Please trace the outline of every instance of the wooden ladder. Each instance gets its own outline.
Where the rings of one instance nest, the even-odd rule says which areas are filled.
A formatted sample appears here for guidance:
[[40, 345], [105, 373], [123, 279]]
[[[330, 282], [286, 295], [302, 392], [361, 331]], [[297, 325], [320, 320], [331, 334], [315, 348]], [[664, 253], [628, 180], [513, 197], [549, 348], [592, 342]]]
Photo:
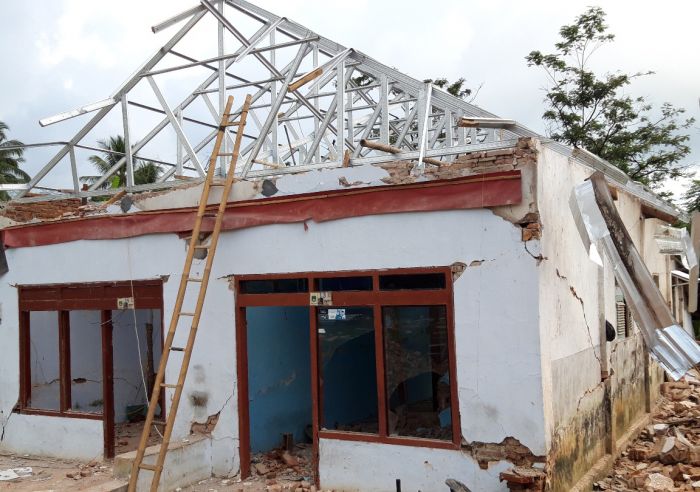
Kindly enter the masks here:
[[[239, 121], [230, 121], [230, 114], [234, 97], [229, 96], [222, 117], [203, 187], [196, 218], [189, 245], [170, 324], [164, 343], [160, 362], [151, 397], [143, 430], [135, 459], [133, 463], [128, 488], [128, 492], [135, 492], [140, 470], [147, 470], [153, 472], [150, 491], [157, 491], [186, 377], [206, 294], [207, 288], [228, 198], [234, 182], [234, 174], [251, 99], [248, 95], [243, 106]], [[155, 425], [164, 425], [160, 448], [155, 464], [145, 464], [143, 460], [150, 434]], [[177, 384], [164, 384], [164, 378], [169, 358], [172, 352], [182, 352], [182, 359]], [[165, 421], [153, 420], [161, 398], [161, 392], [166, 388], [174, 390], [172, 401]], [[185, 317], [192, 319], [186, 345], [182, 347], [173, 346], [173, 342], [180, 320]], [[207, 250], [205, 269], [201, 278], [190, 276], [195, 251]], [[224, 183], [213, 181], [217, 158], [230, 155], [231, 159]], [[188, 285], [192, 283], [198, 285], [199, 291], [195, 308], [190, 311], [183, 311], [183, 303]], [[200, 244], [200, 233], [203, 219], [215, 217], [215, 223], [208, 245]], [[221, 153], [227, 127], [237, 126], [233, 153]], [[211, 188], [216, 186], [223, 188], [220, 202], [216, 212], [206, 210]]]

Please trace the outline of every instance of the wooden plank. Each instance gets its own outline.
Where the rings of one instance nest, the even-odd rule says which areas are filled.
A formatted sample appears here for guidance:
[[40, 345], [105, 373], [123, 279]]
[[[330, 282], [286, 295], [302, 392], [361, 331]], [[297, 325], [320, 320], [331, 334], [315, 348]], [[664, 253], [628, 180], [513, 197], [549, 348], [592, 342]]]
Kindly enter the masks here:
[[301, 77], [297, 80], [289, 84], [288, 88], [288, 92], [293, 92], [297, 90], [309, 82], [317, 78], [323, 74], [323, 69], [324, 68], [320, 67], [315, 69]]

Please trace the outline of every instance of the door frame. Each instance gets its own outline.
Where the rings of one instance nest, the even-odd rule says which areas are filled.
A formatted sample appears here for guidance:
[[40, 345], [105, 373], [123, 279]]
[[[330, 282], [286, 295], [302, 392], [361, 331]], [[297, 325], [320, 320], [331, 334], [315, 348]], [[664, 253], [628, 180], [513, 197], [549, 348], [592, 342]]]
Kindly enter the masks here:
[[[239, 450], [241, 479], [249, 478], [251, 470], [250, 430], [246, 307], [309, 307], [309, 318], [311, 369], [313, 450], [313, 471], [316, 485], [320, 488], [319, 473], [319, 437], [335, 439], [446, 449], [459, 449], [461, 445], [461, 428], [459, 410], [454, 317], [453, 281], [451, 267], [437, 267], [411, 268], [270, 274], [234, 275], [236, 354], [238, 397]], [[446, 305], [447, 339], [449, 353], [448, 368], [451, 383], [450, 388], [452, 427], [452, 441], [445, 441], [387, 436], [387, 418], [383, 395], [379, 397], [379, 436], [336, 431], [320, 431], [320, 395], [322, 383], [319, 372], [319, 353], [317, 323], [317, 311], [319, 306], [310, 305], [310, 293], [316, 290], [318, 279], [323, 278], [371, 276], [373, 280], [373, 291], [336, 291], [332, 293], [334, 306], [374, 306], [374, 315], [378, 392], [383, 392], [385, 375], [380, 313], [382, 305]], [[442, 273], [445, 277], [445, 288], [441, 290], [379, 291], [379, 275], [406, 274], [427, 274]], [[241, 290], [241, 281], [293, 279], [307, 279], [307, 291], [291, 293], [247, 294]]]

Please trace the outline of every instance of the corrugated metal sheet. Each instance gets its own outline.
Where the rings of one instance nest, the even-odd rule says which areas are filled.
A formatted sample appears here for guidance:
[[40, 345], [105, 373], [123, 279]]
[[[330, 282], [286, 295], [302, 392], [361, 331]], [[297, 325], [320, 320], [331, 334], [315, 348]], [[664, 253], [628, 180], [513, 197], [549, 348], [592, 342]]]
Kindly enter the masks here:
[[[627, 264], [633, 263], [637, 271], [631, 272], [622, 260], [618, 246], [620, 240], [619, 231], [627, 232], [617, 213], [603, 176], [594, 175], [591, 179], [575, 187], [571, 195], [570, 205], [579, 233], [593, 261], [599, 262], [601, 253], [612, 263], [614, 274], [651, 354], [674, 380], [679, 379], [700, 362], [700, 348], [693, 338], [681, 327], [676, 324], [660, 325], [658, 320], [672, 320], [673, 318], [662, 296], [633, 244], [629, 243], [627, 251], [623, 251], [627, 260]], [[608, 225], [603, 216], [600, 203], [608, 210], [608, 221], [612, 221], [619, 236], [614, 240]], [[605, 201], [598, 203], [604, 196]]]

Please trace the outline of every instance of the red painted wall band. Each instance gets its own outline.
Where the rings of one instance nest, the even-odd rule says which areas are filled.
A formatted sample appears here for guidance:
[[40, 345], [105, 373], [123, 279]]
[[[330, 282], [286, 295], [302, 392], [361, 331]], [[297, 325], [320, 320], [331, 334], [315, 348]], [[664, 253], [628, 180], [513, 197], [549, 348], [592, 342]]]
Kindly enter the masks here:
[[[379, 214], [477, 208], [516, 204], [522, 201], [521, 172], [517, 170], [454, 179], [403, 185], [361, 188], [255, 200], [230, 204], [224, 217], [222, 230], [233, 230], [263, 225], [302, 222], [309, 220], [320, 222], [345, 218]], [[13, 226], [2, 231], [5, 246], [11, 248], [27, 247], [54, 244], [84, 239], [118, 239], [158, 233], [177, 233], [192, 230], [197, 210], [189, 208], [116, 215], [93, 216], [57, 221]], [[203, 222], [202, 231], [210, 231], [215, 223], [212, 217]]]

